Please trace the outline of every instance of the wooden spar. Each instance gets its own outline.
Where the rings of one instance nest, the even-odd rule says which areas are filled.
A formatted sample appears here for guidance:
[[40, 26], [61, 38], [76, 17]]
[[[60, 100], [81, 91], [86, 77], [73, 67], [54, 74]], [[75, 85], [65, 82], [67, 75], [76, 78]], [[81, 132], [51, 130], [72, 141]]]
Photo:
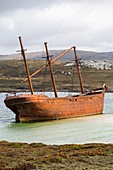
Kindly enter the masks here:
[[23, 47], [22, 41], [20, 36], [19, 35], [19, 40], [21, 48], [21, 52], [24, 60], [25, 67], [27, 75], [27, 78], [28, 80], [31, 93], [33, 96], [33, 92], [34, 93], [31, 79], [29, 71], [27, 64], [25, 55], [25, 51]]
[[80, 69], [78, 58], [76, 52], [76, 47], [74, 45], [73, 49], [74, 48], [75, 62], [76, 60], [78, 74], [79, 78], [80, 85], [81, 89], [81, 93], [84, 93], [84, 90], [82, 80]]
[[51, 61], [49, 53], [47, 46], [47, 42], [44, 43], [45, 46], [47, 58], [50, 71], [51, 77], [52, 82], [54, 91], [55, 97], [58, 97], [57, 92], [56, 85], [53, 73], [52, 68]]
[[[60, 58], [64, 55], [70, 51], [72, 51], [70, 50], [74, 47], [72, 47], [68, 49], [61, 54], [51, 61], [51, 64], [55, 62], [56, 60]], [[47, 67], [48, 67], [48, 64], [45, 65], [41, 68], [32, 74], [30, 77], [32, 77], [37, 74], [43, 70]], [[29, 79], [27, 78], [26, 78], [20, 83], [23, 83]]]

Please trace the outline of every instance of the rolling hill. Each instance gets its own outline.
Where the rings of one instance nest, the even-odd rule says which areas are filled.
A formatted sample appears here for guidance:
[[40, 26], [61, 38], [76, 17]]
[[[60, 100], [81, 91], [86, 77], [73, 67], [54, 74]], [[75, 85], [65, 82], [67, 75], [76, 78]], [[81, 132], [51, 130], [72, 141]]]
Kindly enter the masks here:
[[[93, 60], [91, 61], [97, 60], [101, 61], [102, 60], [106, 60], [113, 61], [113, 51], [111, 52], [100, 52], [86, 51], [78, 50], [77, 53], [79, 58], [82, 58], [80, 59], [84, 61], [87, 60]], [[27, 60], [35, 60], [44, 59], [45, 55], [45, 52], [44, 51], [41, 51], [37, 52], [31, 52], [26, 54], [27, 56]], [[20, 54], [13, 54], [9, 55], [0, 55], [0, 60], [18, 60], [22, 59]], [[53, 54], [53, 58], [57, 56], [66, 50], [51, 50], [49, 51], [52, 56]], [[66, 56], [62, 58], [64, 59], [73, 60], [73, 51], [71, 51], [65, 55]]]

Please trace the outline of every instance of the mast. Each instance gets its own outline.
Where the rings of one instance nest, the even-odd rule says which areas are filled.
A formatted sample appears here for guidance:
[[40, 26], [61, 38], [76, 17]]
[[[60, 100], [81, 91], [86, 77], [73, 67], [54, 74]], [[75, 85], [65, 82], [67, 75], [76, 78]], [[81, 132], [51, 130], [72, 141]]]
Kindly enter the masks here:
[[[61, 54], [57, 56], [57, 57], [52, 60], [51, 59], [51, 64], [55, 62], [56, 60], [60, 58], [71, 50], [73, 47], [72, 47], [68, 49]], [[47, 67], [48, 67], [48, 64], [45, 65], [41, 68], [29, 76], [32, 77], [37, 74], [43, 70]], [[27, 79], [28, 81], [28, 78], [26, 78], [20, 83], [24, 83]]]
[[81, 93], [84, 93], [84, 90], [82, 80], [80, 69], [78, 58], [76, 52], [76, 47], [74, 45], [73, 49], [74, 47], [75, 62], [76, 60], [78, 74], [80, 85], [81, 89]]
[[33, 95], [33, 91], [34, 93], [32, 83], [29, 71], [27, 64], [25, 55], [25, 51], [23, 47], [22, 41], [20, 36], [19, 35], [19, 40], [21, 48], [21, 52], [24, 60], [25, 67], [28, 79], [30, 90], [32, 95]]
[[47, 42], [44, 43], [45, 46], [47, 58], [50, 71], [52, 83], [53, 84], [54, 92], [56, 99], [58, 97], [56, 87], [55, 81], [52, 69], [51, 61], [50, 57], [47, 46]]

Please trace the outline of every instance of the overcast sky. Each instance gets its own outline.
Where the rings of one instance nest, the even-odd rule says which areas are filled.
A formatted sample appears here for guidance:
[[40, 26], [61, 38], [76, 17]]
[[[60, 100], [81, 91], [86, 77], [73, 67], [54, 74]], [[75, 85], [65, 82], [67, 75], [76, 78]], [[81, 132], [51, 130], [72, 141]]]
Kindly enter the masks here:
[[80, 50], [103, 51], [113, 51], [113, 0], [0, 0], [0, 54], [7, 54], [16, 53], [19, 48], [18, 36], [22, 36], [23, 44], [25, 48], [27, 48], [28, 52], [33, 51], [44, 50], [43, 42], [47, 41], [49, 49], [66, 49], [74, 45]]

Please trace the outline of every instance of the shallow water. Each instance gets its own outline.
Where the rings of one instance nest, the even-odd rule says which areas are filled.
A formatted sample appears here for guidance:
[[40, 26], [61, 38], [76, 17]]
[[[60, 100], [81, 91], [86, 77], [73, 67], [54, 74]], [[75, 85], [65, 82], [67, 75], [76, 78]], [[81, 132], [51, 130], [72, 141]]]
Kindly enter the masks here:
[[113, 103], [112, 105], [113, 99], [113, 93], [106, 93], [105, 98], [104, 113], [100, 115], [77, 118], [68, 119], [51, 121], [44, 122], [28, 123], [15, 123], [14, 114], [13, 112], [12, 112], [5, 106], [3, 101], [5, 97], [5, 93], [0, 93], [0, 140], [14, 141], [31, 143], [32, 142], [39, 142], [47, 144], [61, 144], [82, 143], [90, 143], [94, 142], [105, 143], [113, 143]]

